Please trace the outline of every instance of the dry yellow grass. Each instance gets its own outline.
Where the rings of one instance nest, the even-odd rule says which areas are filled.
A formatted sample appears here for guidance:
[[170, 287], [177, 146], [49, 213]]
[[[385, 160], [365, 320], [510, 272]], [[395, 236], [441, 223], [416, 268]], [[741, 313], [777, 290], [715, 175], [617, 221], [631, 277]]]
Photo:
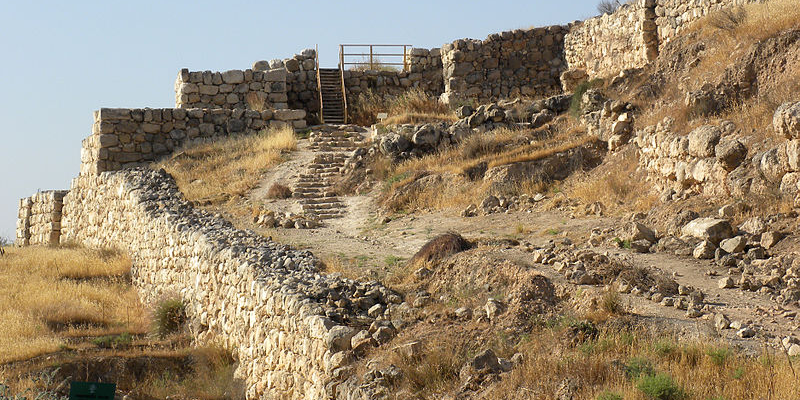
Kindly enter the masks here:
[[[469, 179], [470, 171], [484, 165], [488, 168], [519, 162], [534, 161], [583, 145], [590, 140], [571, 119], [562, 119], [559, 124], [553, 126], [553, 130], [539, 139], [533, 139], [533, 132], [504, 128], [484, 133], [475, 134], [465, 139], [459, 144], [425, 156], [406, 161], [383, 173], [388, 178], [385, 192], [383, 205], [392, 210], [440, 210], [463, 208], [473, 203], [477, 204], [490, 193], [492, 187], [481, 179], [473, 181]], [[509, 196], [525, 194], [532, 195], [545, 191], [548, 183], [533, 178], [529, 180], [518, 182], [516, 186], [501, 193], [492, 194]], [[421, 187], [410, 185], [422, 171], [438, 174], [450, 174], [444, 180]]]
[[94, 251], [78, 248], [61, 248], [29, 247], [25, 248], [9, 248], [5, 256], [0, 259], [0, 363], [27, 358], [56, 350], [64, 343], [63, 337], [74, 336], [99, 335], [125, 332], [138, 333], [147, 330], [147, 323], [137, 295], [129, 282], [130, 261], [124, 256], [108, 251]]
[[657, 202], [657, 196], [650, 188], [644, 173], [638, 170], [638, 157], [634, 150], [630, 149], [618, 155], [611, 160], [606, 160], [607, 164], [577, 180], [566, 189], [570, 196], [579, 199], [586, 204], [601, 202], [609, 212], [613, 213], [629, 211], [647, 211]]
[[243, 195], [257, 185], [262, 174], [268, 169], [281, 161], [283, 152], [296, 150], [297, 140], [292, 128], [286, 128], [265, 130], [256, 135], [236, 136], [190, 147], [178, 153], [170, 159], [155, 164], [154, 168], [163, 168], [173, 176], [181, 190], [188, 200], [195, 201], [222, 195], [232, 196]]
[[447, 105], [434, 98], [429, 96], [423, 91], [419, 89], [412, 89], [399, 96], [386, 96], [380, 95], [371, 90], [364, 91], [353, 98], [349, 111], [350, 116], [349, 121], [354, 124], [366, 126], [377, 123], [377, 113], [387, 113], [389, 117], [385, 122], [392, 124], [422, 122], [455, 121], [456, 117]]
[[396, 350], [384, 350], [389, 353], [377, 355], [403, 370], [403, 376], [393, 389], [411, 391], [420, 399], [438, 399], [458, 391], [463, 382], [459, 377], [461, 369], [475, 353], [490, 347], [498, 356], [507, 358], [516, 353], [522, 354], [522, 362], [494, 383], [484, 383], [479, 397], [489, 399], [554, 399], [565, 381], [569, 380], [574, 386], [569, 397], [578, 400], [596, 400], [602, 392], [612, 392], [625, 399], [650, 399], [638, 387], [639, 379], [626, 372], [636, 370], [628, 366], [644, 365], [654, 373], [666, 374], [687, 397], [654, 397], [661, 399], [796, 399], [800, 393], [792, 366], [781, 353], [765, 353], [757, 357], [743, 355], [721, 343], [685, 341], [646, 330], [620, 330], [618, 323], [612, 328], [601, 328], [598, 337], [573, 346], [568, 343], [574, 336], [567, 329], [580, 321], [569, 316], [546, 317], [536, 316], [542, 325], [523, 336], [510, 336], [504, 332], [480, 331], [476, 326], [447, 328], [439, 326], [429, 330], [416, 331], [414, 339], [424, 342], [424, 351], [412, 358]]

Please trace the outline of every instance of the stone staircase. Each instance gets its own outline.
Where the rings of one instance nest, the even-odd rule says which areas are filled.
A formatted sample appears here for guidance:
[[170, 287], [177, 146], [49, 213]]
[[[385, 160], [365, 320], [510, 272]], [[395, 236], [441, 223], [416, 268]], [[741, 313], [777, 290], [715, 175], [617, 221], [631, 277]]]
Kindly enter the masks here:
[[364, 137], [357, 132], [343, 130], [330, 127], [324, 129], [311, 131], [309, 149], [317, 153], [312, 162], [300, 176], [293, 191], [293, 196], [297, 198], [302, 210], [307, 216], [322, 220], [341, 217], [346, 213], [346, 205], [333, 191], [333, 185], [337, 177], [341, 175], [345, 162], [355, 150], [363, 144]]
[[318, 72], [319, 76], [319, 94], [322, 101], [322, 119], [324, 123], [331, 124], [340, 124], [345, 123], [345, 95], [342, 89], [342, 72], [338, 69], [326, 69], [320, 68]]

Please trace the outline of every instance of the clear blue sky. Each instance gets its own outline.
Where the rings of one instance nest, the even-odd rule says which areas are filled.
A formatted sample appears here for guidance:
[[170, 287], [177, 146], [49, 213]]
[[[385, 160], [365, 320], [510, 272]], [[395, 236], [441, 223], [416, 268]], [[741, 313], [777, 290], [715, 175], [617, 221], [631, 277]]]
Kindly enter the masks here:
[[568, 22], [594, 16], [597, 0], [528, 0], [484, 2], [449, 0], [380, 2], [376, 1], [193, 1], [28, 1], [4, 1], [0, 15], [0, 76], [2, 80], [0, 99], [0, 162], [3, 178], [0, 194], [0, 236], [13, 239], [18, 199], [46, 189], [68, 189], [71, 180], [79, 172], [81, 140], [91, 133], [92, 111], [102, 107], [174, 107], [173, 84], [179, 69], [220, 70], [249, 68], [255, 60], [289, 57], [318, 43], [322, 65], [336, 67], [338, 43], [401, 43], [430, 48], [461, 38], [482, 39], [493, 32]]

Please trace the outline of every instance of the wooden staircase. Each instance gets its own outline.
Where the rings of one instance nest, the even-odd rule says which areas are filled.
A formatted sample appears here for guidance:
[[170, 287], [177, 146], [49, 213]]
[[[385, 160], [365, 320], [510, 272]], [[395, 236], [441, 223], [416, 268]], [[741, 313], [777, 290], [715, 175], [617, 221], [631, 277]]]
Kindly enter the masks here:
[[346, 123], [346, 96], [344, 92], [342, 71], [339, 69], [326, 69], [318, 68], [318, 77], [319, 93], [321, 105], [322, 122], [328, 124], [342, 124]]

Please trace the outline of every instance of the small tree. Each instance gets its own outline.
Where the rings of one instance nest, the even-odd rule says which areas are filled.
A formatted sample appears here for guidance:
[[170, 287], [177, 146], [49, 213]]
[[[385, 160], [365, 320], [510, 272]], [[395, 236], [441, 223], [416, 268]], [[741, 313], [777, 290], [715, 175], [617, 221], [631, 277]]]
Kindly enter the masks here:
[[615, 12], [622, 5], [619, 0], [602, 0], [597, 6], [597, 10], [601, 15], [606, 14], [611, 14]]

